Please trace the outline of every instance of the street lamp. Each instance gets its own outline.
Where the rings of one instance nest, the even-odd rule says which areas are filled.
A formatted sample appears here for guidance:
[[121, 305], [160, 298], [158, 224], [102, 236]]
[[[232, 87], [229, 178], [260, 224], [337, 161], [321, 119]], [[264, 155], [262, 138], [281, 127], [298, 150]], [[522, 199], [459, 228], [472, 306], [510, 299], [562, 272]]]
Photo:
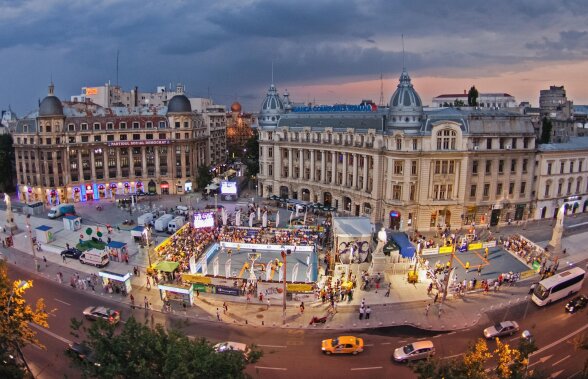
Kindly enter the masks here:
[[16, 291], [18, 290], [25, 289], [29, 287], [29, 282], [25, 281], [26, 280], [21, 280], [18, 285], [16, 289], [13, 288], [7, 304], [7, 314], [9, 318], [10, 316], [10, 309], [11, 303]]
[[215, 202], [215, 209], [218, 209], [218, 194], [216, 193], [214, 194]]
[[281, 252], [281, 256], [283, 260], [283, 314], [283, 324], [287, 323], [286, 322], [286, 304], [287, 282], [287, 270], [286, 272], [287, 266], [287, 257], [291, 252], [290, 248], [285, 251], [283, 249]]
[[150, 249], [150, 245], [149, 236], [151, 232], [151, 230], [150, 226], [145, 226], [144, 233], [145, 233], [146, 241], [147, 254], [148, 258], [148, 263], [150, 269], [152, 264], [151, 260]]
[[32, 231], [32, 227], [30, 223], [30, 213], [26, 218], [26, 226], [29, 232], [29, 236], [30, 240], [31, 250], [33, 254], [35, 267], [36, 271], [39, 271], [40, 268], [37, 260], [36, 251], [34, 244]]

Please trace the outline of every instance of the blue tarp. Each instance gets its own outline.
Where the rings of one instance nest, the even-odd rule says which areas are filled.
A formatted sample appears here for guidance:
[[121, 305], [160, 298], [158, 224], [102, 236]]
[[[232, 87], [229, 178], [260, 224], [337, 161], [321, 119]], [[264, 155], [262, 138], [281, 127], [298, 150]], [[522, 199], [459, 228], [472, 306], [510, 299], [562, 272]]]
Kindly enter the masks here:
[[47, 231], [53, 228], [51, 227], [46, 225], [42, 225], [38, 227], [37, 226], [36, 230], [43, 231]]
[[117, 241], [112, 241], [106, 245], [110, 248], [116, 249], [120, 249], [127, 245], [126, 243]]
[[132, 231], [138, 232], [142, 233], [144, 229], [144, 227], [142, 226], [137, 226], [133, 228]]
[[411, 258], [416, 254], [416, 249], [414, 245], [413, 246], [405, 232], [394, 232], [390, 234], [391, 239], [399, 246], [400, 250], [400, 255], [404, 258]]

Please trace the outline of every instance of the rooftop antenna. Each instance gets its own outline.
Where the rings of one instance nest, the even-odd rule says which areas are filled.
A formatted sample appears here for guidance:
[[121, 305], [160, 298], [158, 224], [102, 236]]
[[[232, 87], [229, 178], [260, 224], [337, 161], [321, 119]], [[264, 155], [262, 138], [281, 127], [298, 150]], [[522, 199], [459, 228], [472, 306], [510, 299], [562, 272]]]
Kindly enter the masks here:
[[380, 77], [380, 95], [379, 102], [378, 106], [381, 107], [385, 106], [384, 105], [384, 99], [383, 82], [383, 75], [381, 72]]
[[403, 71], [405, 71], [405, 54], [404, 41], [404, 37], [402, 33], [401, 37], [402, 41], [402, 50], [403, 66]]
[[119, 49], [117, 49], [116, 62], [116, 85], [118, 88], [119, 84]]
[[274, 82], [274, 63], [272, 58], [271, 65], [271, 83], [273, 86]]

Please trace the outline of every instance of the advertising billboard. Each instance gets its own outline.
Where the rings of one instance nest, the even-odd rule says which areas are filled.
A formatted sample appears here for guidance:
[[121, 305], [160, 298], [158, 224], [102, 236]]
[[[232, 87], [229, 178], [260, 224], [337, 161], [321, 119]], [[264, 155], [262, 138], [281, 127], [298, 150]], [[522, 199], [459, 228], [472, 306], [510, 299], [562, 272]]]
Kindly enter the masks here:
[[237, 194], [237, 183], [232, 181], [221, 181], [221, 194], [229, 194], [233, 195]]
[[203, 228], [214, 227], [214, 221], [215, 221], [213, 212], [202, 212], [200, 213], [195, 213], [194, 216], [194, 220], [193, 224], [194, 228]]

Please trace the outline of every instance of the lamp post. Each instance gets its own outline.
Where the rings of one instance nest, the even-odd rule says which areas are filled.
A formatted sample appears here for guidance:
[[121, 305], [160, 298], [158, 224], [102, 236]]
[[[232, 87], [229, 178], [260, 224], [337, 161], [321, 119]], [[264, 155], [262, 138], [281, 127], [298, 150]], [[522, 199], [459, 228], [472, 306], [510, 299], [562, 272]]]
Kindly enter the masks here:
[[151, 230], [150, 226], [145, 226], [145, 230], [144, 231], [146, 239], [146, 243], [148, 262], [149, 267], [150, 269], [152, 264], [151, 260], [150, 249], [150, 244], [149, 237]]
[[29, 232], [29, 236], [30, 240], [31, 250], [33, 254], [35, 267], [36, 271], [39, 271], [39, 264], [37, 260], [36, 251], [33, 239], [32, 227], [30, 223], [30, 213], [26, 218], [26, 226]]
[[449, 283], [451, 275], [453, 268], [453, 261], [455, 254], [455, 244], [452, 245], [452, 250], [450, 258], [449, 270], [444, 279], [444, 284], [443, 295], [441, 300], [441, 304], [443, 304], [446, 299], [448, 291]]
[[283, 305], [283, 324], [287, 323], [286, 322], [286, 303], [287, 283], [287, 279], [286, 281], [287, 273], [287, 255], [291, 254], [289, 249], [286, 251], [282, 250], [281, 252], [281, 256], [283, 260]]
[[10, 316], [10, 311], [11, 303], [16, 291], [21, 289], [25, 289], [28, 288], [29, 284], [27, 281], [21, 280], [18, 285], [16, 289], [13, 289], [9, 298], [7, 305], [7, 314], [9, 318]]
[[218, 209], [218, 194], [216, 193], [214, 194], [215, 204], [215, 210]]

